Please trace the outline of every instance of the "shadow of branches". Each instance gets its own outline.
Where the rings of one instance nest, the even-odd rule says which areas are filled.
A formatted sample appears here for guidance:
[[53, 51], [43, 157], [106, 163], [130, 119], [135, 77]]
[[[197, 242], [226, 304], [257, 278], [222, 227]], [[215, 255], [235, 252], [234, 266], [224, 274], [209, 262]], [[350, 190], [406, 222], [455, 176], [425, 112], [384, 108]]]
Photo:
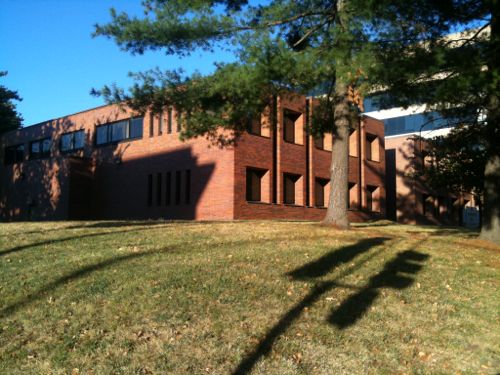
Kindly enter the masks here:
[[95, 264], [91, 264], [60, 277], [44, 286], [36, 291], [25, 296], [24, 298], [5, 307], [0, 310], [0, 318], [4, 318], [12, 314], [21, 308], [41, 298], [48, 293], [69, 282], [86, 276], [93, 272], [98, 271], [110, 266], [134, 259], [140, 258], [166, 252], [172, 252], [173, 249], [167, 247], [159, 250], [133, 253], [111, 258]]
[[[358, 290], [355, 294], [342, 303], [339, 307], [331, 313], [328, 322], [340, 329], [345, 329], [359, 320], [379, 295], [379, 288], [388, 288], [401, 289], [409, 287], [415, 281], [411, 276], [420, 271], [423, 265], [413, 262], [421, 262], [428, 258], [428, 254], [423, 254], [410, 249], [400, 253], [386, 264], [383, 270], [371, 277], [368, 285], [362, 288], [341, 283], [339, 280], [357, 270], [364, 264], [382, 252], [380, 248], [339, 274], [334, 280], [317, 282], [308, 294], [283, 315], [275, 325], [270, 328], [254, 349], [242, 359], [232, 374], [241, 375], [249, 373], [258, 361], [263, 357], [269, 354], [275, 341], [299, 318], [306, 308], [311, 306], [327, 292], [337, 287]], [[389, 238], [377, 237], [359, 241], [355, 244], [330, 252], [317, 260], [309, 263], [287, 274], [297, 280], [312, 280], [326, 275], [334, 270], [337, 266], [350, 262], [355, 258], [375, 247], [382, 245]]]

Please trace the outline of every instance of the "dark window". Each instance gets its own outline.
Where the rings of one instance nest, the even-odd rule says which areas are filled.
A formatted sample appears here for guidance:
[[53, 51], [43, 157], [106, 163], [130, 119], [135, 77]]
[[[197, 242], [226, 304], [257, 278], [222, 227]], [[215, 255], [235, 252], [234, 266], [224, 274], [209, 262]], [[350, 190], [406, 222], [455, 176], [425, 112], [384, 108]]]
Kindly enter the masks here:
[[440, 218], [441, 217], [446, 218], [448, 214], [447, 201], [446, 197], [441, 197], [443, 196], [439, 197], [438, 198], [438, 212], [437, 212]]
[[323, 135], [319, 135], [315, 137], [314, 140], [315, 147], [322, 150], [324, 149], [324, 137]]
[[172, 108], [169, 108], [168, 111], [167, 131], [168, 134], [172, 133], [172, 119], [173, 121], [172, 114]]
[[367, 210], [376, 212], [380, 211], [379, 204], [379, 190], [378, 186], [373, 186], [367, 185], [366, 196], [367, 206]]
[[125, 121], [121, 121], [113, 124], [110, 126], [111, 136], [111, 142], [118, 142], [125, 139], [129, 138], [129, 122], [130, 121], [126, 120]]
[[295, 135], [295, 131], [296, 123], [300, 116], [300, 113], [293, 112], [286, 109], [283, 113], [284, 118], [283, 119], [283, 128], [284, 140], [287, 142], [294, 143], [296, 142]]
[[379, 161], [378, 150], [375, 148], [378, 147], [377, 136], [375, 135], [370, 134], [366, 134], [366, 150], [365, 154], [367, 160], [378, 161]]
[[165, 203], [166, 205], [170, 205], [171, 203], [171, 172], [167, 172], [166, 174], [165, 191]]
[[128, 139], [142, 138], [143, 128], [143, 117], [137, 117], [108, 124], [102, 125], [96, 127], [96, 145], [104, 145], [117, 142]]
[[188, 204], [190, 203], [191, 187], [191, 170], [186, 170], [185, 173], [185, 203]]
[[327, 185], [329, 181], [328, 179], [319, 178], [315, 178], [315, 205], [318, 207], [325, 207], [325, 188]]
[[180, 112], [178, 112], [177, 115], [177, 132], [180, 132], [181, 130], [181, 124], [182, 116]]
[[96, 128], [96, 144], [98, 145], [105, 144], [109, 143], [108, 136], [108, 126], [104, 125], [105, 126], [100, 126]]
[[261, 191], [262, 183], [262, 177], [265, 175], [266, 171], [264, 170], [249, 168], [247, 168], [246, 173], [246, 200], [249, 201], [259, 202], [262, 201]]
[[248, 133], [255, 135], [260, 135], [262, 134], [261, 129], [261, 122], [260, 118], [254, 117], [249, 117], [247, 120], [247, 129]]
[[83, 129], [79, 131], [63, 134], [61, 137], [60, 144], [60, 148], [61, 152], [68, 152], [78, 150], [84, 148], [85, 137], [85, 133]]
[[148, 186], [147, 199], [147, 203], [150, 208], [152, 206], [153, 198], [153, 176], [154, 175], [150, 174], [148, 176]]
[[154, 124], [154, 116], [151, 112], [150, 116], [149, 129], [149, 137], [153, 137], [154, 133], [154, 128], [153, 130]]
[[156, 193], [157, 197], [157, 206], [161, 206], [162, 190], [162, 175], [163, 174], [159, 173], [157, 175], [157, 189]]
[[8, 165], [9, 164], [17, 163], [18, 162], [22, 162], [24, 158], [24, 144], [19, 144], [21, 145], [9, 146], [5, 148], [5, 153], [4, 164]]
[[50, 155], [51, 140], [50, 138], [46, 138], [44, 139], [30, 142], [30, 153], [29, 155], [30, 159], [33, 159], [49, 157]]
[[433, 216], [435, 213], [434, 198], [431, 196], [427, 194], [423, 194], [422, 196], [423, 204], [423, 213], [424, 215]]
[[130, 121], [130, 129], [129, 136], [130, 134], [130, 139], [141, 138], [142, 138], [143, 134], [143, 117], [135, 117], [137, 118], [132, 118]]
[[175, 191], [175, 203], [176, 205], [180, 204], [181, 198], [181, 171], [176, 171]]
[[159, 114], [158, 125], [158, 134], [161, 135], [163, 134], [163, 125], [164, 121], [163, 117], [163, 113], [161, 113]]
[[283, 191], [284, 203], [287, 204], [295, 204], [295, 191], [296, 183], [300, 177], [301, 176], [290, 174], [285, 174], [287, 173], [283, 174]]
[[29, 154], [30, 159], [34, 159], [42, 157], [41, 156], [40, 144], [39, 141], [35, 141], [30, 143], [30, 156]]
[[367, 134], [366, 137], [366, 149], [365, 154], [366, 152], [366, 157], [368, 160], [372, 160], [372, 141], [371, 136]]

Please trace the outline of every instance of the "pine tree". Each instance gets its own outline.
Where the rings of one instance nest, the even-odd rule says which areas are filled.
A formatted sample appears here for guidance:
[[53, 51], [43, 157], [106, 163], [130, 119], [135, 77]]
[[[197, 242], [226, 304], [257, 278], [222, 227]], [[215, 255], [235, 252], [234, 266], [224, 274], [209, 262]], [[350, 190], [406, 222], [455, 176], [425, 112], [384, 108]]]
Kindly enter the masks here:
[[[499, 0], [480, 1], [470, 0], [446, 0], [438, 2], [427, 0], [417, 0], [406, 5], [408, 10], [396, 9], [392, 18], [386, 18], [384, 33], [387, 43], [375, 50], [379, 61], [369, 72], [373, 81], [377, 81], [390, 99], [382, 100], [382, 105], [396, 105], [427, 104], [429, 111], [437, 111], [450, 123], [462, 125], [447, 142], [447, 146], [458, 151], [443, 157], [441, 150], [434, 150], [434, 154], [441, 156], [441, 164], [446, 164], [448, 168], [437, 171], [430, 169], [430, 179], [446, 188], [451, 182], [457, 187], [471, 187], [470, 173], [482, 179], [483, 189], [484, 200], [481, 237], [500, 243], [500, 128], [499, 89], [500, 73], [498, 59], [500, 53]], [[477, 147], [463, 147], [463, 139], [456, 138], [457, 134], [467, 139]], [[484, 163], [483, 173], [477, 172], [478, 164]], [[457, 172], [446, 176], [454, 181], [447, 181], [443, 178], [450, 171]], [[384, 65], [390, 65], [392, 69], [383, 69]]]
[[358, 112], [359, 94], [366, 86], [362, 73], [363, 67], [372, 63], [370, 37], [365, 34], [368, 1], [346, 0], [271, 1], [263, 5], [252, 6], [243, 0], [202, 1], [198, 0], [170, 1], [145, 1], [146, 17], [133, 19], [124, 13], [111, 12], [112, 20], [109, 24], [95, 26], [95, 35], [103, 35], [113, 39], [121, 48], [134, 54], [141, 54], [148, 50], [161, 50], [168, 54], [186, 55], [195, 50], [209, 50], [222, 45], [237, 46], [239, 62], [219, 65], [214, 73], [207, 76], [196, 74], [186, 77], [179, 71], [164, 71], [156, 70], [135, 74], [136, 83], [128, 92], [116, 87], [105, 87], [98, 92], [114, 103], [123, 101], [136, 110], [144, 111], [148, 109], [157, 112], [172, 105], [182, 112], [183, 131], [181, 136], [186, 138], [207, 135], [222, 143], [232, 141], [221, 137], [220, 129], [230, 129], [235, 136], [244, 131], [247, 117], [258, 115], [270, 102], [270, 98], [286, 93], [295, 92], [299, 94], [322, 93], [318, 98], [320, 102], [314, 112], [312, 132], [316, 134], [327, 132], [333, 133], [335, 137], [332, 153], [331, 170], [332, 186], [327, 213], [324, 222], [342, 228], [349, 227], [347, 212], [348, 178], [348, 143], [352, 114]]

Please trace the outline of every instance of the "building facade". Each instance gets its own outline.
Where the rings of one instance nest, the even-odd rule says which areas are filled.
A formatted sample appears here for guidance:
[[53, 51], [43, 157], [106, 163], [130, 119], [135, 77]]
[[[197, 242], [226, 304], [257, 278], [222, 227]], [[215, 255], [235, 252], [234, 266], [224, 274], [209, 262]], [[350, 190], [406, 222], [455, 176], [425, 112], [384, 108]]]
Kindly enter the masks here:
[[462, 225], [472, 227], [479, 227], [479, 198], [467, 193], [458, 194], [446, 191], [435, 190], [428, 186], [423, 178], [417, 175], [426, 166], [425, 153], [425, 140], [437, 136], [445, 136], [452, 129], [446, 119], [442, 119], [437, 112], [425, 113], [426, 105], [380, 110], [368, 101], [366, 115], [376, 118], [384, 123], [386, 163], [386, 210], [387, 218], [401, 223], [412, 224]]
[[[220, 147], [205, 139], [178, 140], [180, 130], [175, 108], [158, 115], [138, 116], [115, 105], [104, 106], [6, 133], [0, 139], [1, 174], [0, 201], [0, 219], [6, 220], [123, 219], [192, 219], [203, 220], [270, 219], [274, 218], [319, 220], [323, 218], [328, 201], [332, 135], [328, 134], [317, 140], [306, 132], [314, 104], [311, 99], [294, 95], [276, 98], [260, 119], [253, 120], [248, 132], [242, 134], [232, 146]], [[364, 116], [358, 127], [350, 136], [349, 179], [349, 216], [354, 221], [385, 217], [385, 155], [383, 122]]]

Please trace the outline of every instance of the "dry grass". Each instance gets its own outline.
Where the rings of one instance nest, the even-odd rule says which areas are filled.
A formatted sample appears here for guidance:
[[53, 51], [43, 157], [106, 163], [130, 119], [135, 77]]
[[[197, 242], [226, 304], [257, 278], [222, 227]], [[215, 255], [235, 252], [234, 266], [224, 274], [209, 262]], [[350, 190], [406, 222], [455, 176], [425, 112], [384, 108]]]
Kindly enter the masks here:
[[0, 224], [0, 374], [221, 374], [230, 373], [281, 374], [452, 373], [495, 373], [499, 371], [499, 248], [474, 240], [474, 233], [451, 229], [386, 225], [362, 225], [344, 232], [305, 222], [167, 223], [161, 222], [66, 222]]

